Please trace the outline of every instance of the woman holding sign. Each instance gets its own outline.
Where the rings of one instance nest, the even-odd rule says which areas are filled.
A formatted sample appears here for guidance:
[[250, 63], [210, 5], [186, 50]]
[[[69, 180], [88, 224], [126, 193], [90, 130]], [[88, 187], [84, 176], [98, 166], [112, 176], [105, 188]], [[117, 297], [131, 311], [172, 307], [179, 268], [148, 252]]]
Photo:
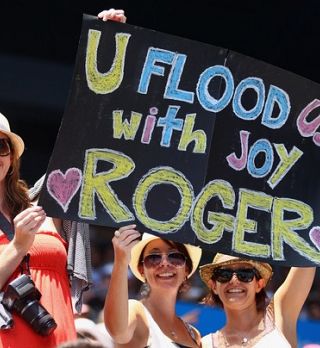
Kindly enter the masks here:
[[214, 258], [212, 263], [200, 267], [201, 278], [211, 291], [204, 301], [209, 304], [221, 304], [226, 312], [226, 323], [224, 327], [216, 332], [205, 336], [202, 343], [204, 348], [227, 347], [253, 347], [258, 348], [269, 347], [279, 347], [283, 348], [297, 347], [296, 327], [298, 316], [311, 288], [315, 273], [315, 268], [300, 268], [292, 267], [283, 283], [275, 293], [269, 305], [266, 300], [265, 287], [272, 275], [272, 269], [269, 264], [252, 260], [222, 254], [218, 253]]
[[[201, 249], [187, 244], [182, 244], [170, 241], [145, 233], [141, 239], [135, 225], [128, 225], [117, 230], [112, 241], [114, 249], [114, 265], [111, 280], [106, 298], [104, 310], [105, 325], [115, 342], [115, 347], [152, 347], [156, 348], [165, 347], [201, 347], [200, 336], [196, 329], [179, 318], [175, 312], [176, 298], [184, 283], [196, 270], [201, 257]], [[146, 296], [140, 301], [128, 300], [128, 283], [127, 274], [129, 265], [134, 275], [146, 285], [148, 289]]]

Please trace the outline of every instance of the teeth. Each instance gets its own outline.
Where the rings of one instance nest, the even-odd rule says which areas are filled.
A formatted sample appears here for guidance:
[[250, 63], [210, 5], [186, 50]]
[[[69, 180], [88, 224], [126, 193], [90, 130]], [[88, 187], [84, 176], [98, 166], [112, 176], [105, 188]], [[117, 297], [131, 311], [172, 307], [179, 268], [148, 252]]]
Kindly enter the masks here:
[[226, 292], [231, 293], [241, 293], [244, 291], [241, 289], [230, 289]]
[[170, 277], [174, 275], [173, 273], [163, 273], [158, 275], [160, 276], [158, 277]]

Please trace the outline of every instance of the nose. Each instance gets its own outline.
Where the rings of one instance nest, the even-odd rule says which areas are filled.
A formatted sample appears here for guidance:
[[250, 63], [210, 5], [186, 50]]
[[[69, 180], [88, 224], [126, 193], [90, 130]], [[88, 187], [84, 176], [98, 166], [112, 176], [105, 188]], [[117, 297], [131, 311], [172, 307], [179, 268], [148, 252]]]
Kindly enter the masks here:
[[162, 254], [162, 256], [160, 266], [169, 265], [170, 263], [168, 260], [168, 255], [164, 254]]
[[239, 280], [237, 276], [237, 273], [235, 272], [234, 271], [230, 280], [230, 282], [239, 282]]

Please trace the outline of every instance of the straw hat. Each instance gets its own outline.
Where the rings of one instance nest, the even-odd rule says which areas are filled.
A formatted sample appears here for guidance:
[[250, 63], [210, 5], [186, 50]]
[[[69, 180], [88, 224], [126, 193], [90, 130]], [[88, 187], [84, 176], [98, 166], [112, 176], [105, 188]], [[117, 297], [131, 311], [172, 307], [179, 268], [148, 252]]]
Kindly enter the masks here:
[[12, 145], [13, 145], [18, 156], [19, 157], [21, 156], [24, 150], [24, 143], [21, 137], [16, 134], [12, 132], [11, 132], [9, 123], [6, 117], [1, 113], [0, 114], [0, 132], [4, 134], [9, 138]]
[[265, 280], [265, 284], [267, 284], [272, 275], [272, 267], [267, 263], [257, 261], [228, 255], [220, 253], [217, 253], [212, 262], [212, 263], [200, 266], [200, 274], [201, 278], [206, 285], [210, 288], [209, 281], [212, 277], [214, 269], [229, 265], [236, 264], [249, 264], [253, 266], [257, 270], [261, 276]]
[[[144, 233], [141, 241], [134, 246], [131, 251], [131, 256], [130, 267], [132, 272], [140, 281], [145, 282], [145, 278], [140, 274], [138, 267], [140, 257], [143, 250], [147, 244], [154, 240], [163, 239], [148, 233]], [[185, 247], [189, 255], [192, 262], [192, 270], [188, 275], [188, 279], [195, 272], [199, 264], [202, 252], [201, 248], [188, 244], [184, 244]]]

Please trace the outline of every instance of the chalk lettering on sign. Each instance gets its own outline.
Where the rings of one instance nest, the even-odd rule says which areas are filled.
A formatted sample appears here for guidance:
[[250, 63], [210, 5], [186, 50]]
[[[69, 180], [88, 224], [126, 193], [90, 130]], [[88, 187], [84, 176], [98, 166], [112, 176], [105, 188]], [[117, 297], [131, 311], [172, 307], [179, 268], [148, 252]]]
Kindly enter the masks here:
[[191, 218], [191, 226], [198, 239], [207, 244], [212, 244], [218, 242], [222, 237], [224, 231], [232, 232], [234, 228], [234, 218], [232, 215], [220, 212], [218, 213], [210, 211], [208, 213], [207, 220], [212, 226], [211, 230], [204, 225], [204, 218], [205, 208], [209, 201], [215, 197], [219, 199], [224, 209], [233, 209], [235, 204], [235, 194], [231, 184], [224, 180], [215, 180], [208, 183], [201, 191], [198, 195], [194, 203]]
[[[197, 240], [209, 246], [212, 251], [217, 251], [220, 246], [225, 250], [250, 257], [301, 265], [310, 263], [319, 264], [320, 239], [317, 195], [318, 187], [313, 166], [318, 159], [317, 149], [320, 145], [320, 99], [316, 99], [320, 86], [254, 59], [223, 49], [176, 38], [170, 42], [170, 37], [120, 23], [102, 23], [92, 18], [84, 23], [70, 101], [65, 117], [69, 118], [59, 132], [58, 146], [48, 168], [46, 190], [42, 196], [51, 213], [82, 221], [112, 226], [136, 220], [139, 227], [162, 234], [177, 233], [176, 238]], [[92, 136], [80, 129], [84, 125], [93, 129]], [[162, 207], [168, 196], [169, 204]], [[155, 192], [162, 194], [159, 200]]]
[[298, 130], [303, 137], [313, 137], [313, 141], [315, 145], [320, 146], [320, 133], [316, 132], [320, 125], [320, 116], [316, 117], [315, 119], [311, 121], [307, 121], [306, 119], [312, 111], [319, 107], [320, 105], [320, 100], [316, 99], [315, 99], [306, 106], [301, 112], [298, 117], [296, 122]]
[[[319, 263], [320, 261], [320, 253], [306, 242], [296, 231], [304, 230], [310, 226], [314, 218], [313, 211], [311, 207], [303, 202], [288, 198], [279, 198], [275, 197], [273, 204], [273, 212], [271, 234], [272, 232], [272, 255], [275, 260], [285, 260], [283, 249], [283, 244], [285, 243], [289, 245], [301, 255], [314, 262]], [[284, 219], [285, 212], [292, 212], [298, 215], [298, 217], [294, 219]]]
[[[170, 147], [173, 133], [181, 132], [180, 140], [178, 146], [178, 151], [187, 151], [188, 146], [192, 143], [194, 144], [192, 152], [197, 154], [206, 153], [207, 147], [207, 137], [205, 131], [200, 129], [194, 130], [194, 126], [197, 115], [195, 113], [186, 115], [184, 120], [175, 118], [180, 107], [170, 105], [168, 109], [165, 117], [161, 117], [157, 120], [158, 108], [152, 106], [149, 110], [150, 114], [145, 119], [141, 139], [141, 143], [148, 144], [151, 142], [153, 132], [155, 127], [159, 127], [163, 128], [160, 146], [165, 147]], [[133, 111], [131, 112], [130, 119], [123, 119], [124, 110], [114, 110], [112, 114], [113, 124], [113, 138], [134, 141], [143, 118], [143, 114]]]
[[[238, 253], [246, 255], [250, 257], [259, 257], [268, 258], [272, 256], [274, 260], [285, 261], [283, 249], [285, 243], [299, 254], [311, 261], [318, 264], [320, 263], [320, 253], [301, 236], [298, 232], [309, 228], [312, 223], [314, 218], [312, 209], [308, 204], [294, 199], [273, 197], [262, 192], [240, 188], [238, 201], [236, 204], [237, 209], [236, 216], [219, 211], [217, 212], [208, 211], [204, 217], [205, 207], [209, 200], [215, 197], [219, 199], [224, 209], [228, 209], [233, 210], [235, 205], [235, 194], [233, 188], [227, 181], [216, 179], [208, 183], [202, 190], [196, 198], [191, 217], [191, 222], [192, 228], [198, 239], [207, 244], [213, 244], [220, 240], [223, 236], [224, 231], [232, 232], [232, 250]], [[257, 222], [248, 218], [248, 208], [264, 211], [271, 214], [270, 245], [250, 242], [245, 239], [246, 233], [257, 233]], [[290, 212], [296, 214], [298, 218], [285, 218], [285, 212]], [[202, 221], [205, 221], [213, 226], [211, 229], [207, 228]]]
[[81, 184], [82, 174], [81, 170], [77, 168], [69, 168], [64, 175], [61, 170], [54, 170], [48, 175], [48, 179], [46, 185], [48, 192], [55, 201], [60, 205], [64, 212], [68, 212], [69, 205], [72, 199], [75, 195], [80, 187]]
[[273, 144], [276, 149], [278, 155], [280, 159], [280, 161], [273, 173], [270, 177], [267, 182], [273, 190], [286, 175], [303, 154], [303, 152], [295, 146], [291, 149], [290, 153], [289, 154], [287, 150], [284, 145], [285, 144]]
[[[189, 180], [179, 171], [171, 167], [168, 167], [156, 167], [151, 170], [142, 177], [137, 186], [133, 198], [133, 205], [138, 219], [148, 228], [156, 232], [167, 233], [173, 232], [179, 230], [185, 223], [188, 219], [191, 211], [192, 203], [194, 196], [193, 188]], [[180, 206], [176, 214], [168, 221], [159, 221], [154, 219], [148, 215], [145, 204], [149, 193], [156, 185], [172, 185], [177, 188], [181, 198]]]
[[[230, 154], [226, 157], [229, 166], [236, 171], [240, 171], [247, 167], [247, 170], [251, 177], [256, 178], [261, 178], [267, 176], [270, 172], [274, 163], [274, 152], [271, 143], [266, 139], [259, 139], [249, 148], [249, 138], [250, 132], [242, 130], [241, 129], [240, 134], [241, 154], [239, 159], [234, 152]], [[273, 190], [290, 170], [303, 154], [303, 152], [294, 145], [289, 154], [284, 144], [273, 144], [279, 157], [280, 161], [268, 180], [268, 184]], [[258, 168], [254, 160], [262, 153], [264, 153], [264, 163]]]
[[[135, 170], [135, 164], [131, 158], [120, 152], [110, 149], [86, 149], [83, 175], [83, 179], [79, 202], [79, 217], [91, 220], [96, 219], [95, 197], [97, 196], [100, 202], [114, 221], [118, 223], [120, 222], [134, 220], [134, 216], [129, 210], [125, 204], [120, 200], [115, 192], [111, 187], [109, 183], [115, 181], [128, 177]], [[99, 161], [107, 162], [113, 164], [112, 170], [96, 173], [97, 166]]]
[[150, 143], [155, 125], [156, 125], [156, 120], [157, 120], [156, 116], [158, 113], [158, 108], [156, 107], [151, 107], [149, 110], [150, 114], [146, 118], [143, 131], [141, 138], [141, 143], [148, 144]]
[[113, 62], [110, 70], [104, 73], [99, 72], [97, 66], [99, 41], [100, 43], [101, 32], [96, 30], [90, 29], [88, 32], [88, 40], [85, 63], [87, 84], [90, 90], [97, 94], [106, 94], [111, 93], [118, 89], [123, 79], [125, 59], [126, 51], [129, 39], [131, 35], [126, 33], [117, 33], [115, 36], [116, 46], [116, 50]]
[[113, 138], [117, 139], [121, 139], [122, 137], [126, 140], [134, 140], [140, 124], [143, 115], [140, 113], [132, 111], [131, 114], [130, 121], [126, 120], [128, 119], [123, 120], [123, 110], [114, 110], [113, 113]]
[[[265, 98], [265, 87], [262, 79], [254, 77], [248, 77], [240, 82], [236, 88], [234, 95], [233, 102], [233, 111], [236, 116], [244, 120], [255, 120], [261, 113], [263, 109]], [[246, 110], [241, 103], [241, 99], [244, 92], [249, 89], [253, 89], [257, 95], [257, 100], [256, 105], [251, 108], [250, 110]]]

